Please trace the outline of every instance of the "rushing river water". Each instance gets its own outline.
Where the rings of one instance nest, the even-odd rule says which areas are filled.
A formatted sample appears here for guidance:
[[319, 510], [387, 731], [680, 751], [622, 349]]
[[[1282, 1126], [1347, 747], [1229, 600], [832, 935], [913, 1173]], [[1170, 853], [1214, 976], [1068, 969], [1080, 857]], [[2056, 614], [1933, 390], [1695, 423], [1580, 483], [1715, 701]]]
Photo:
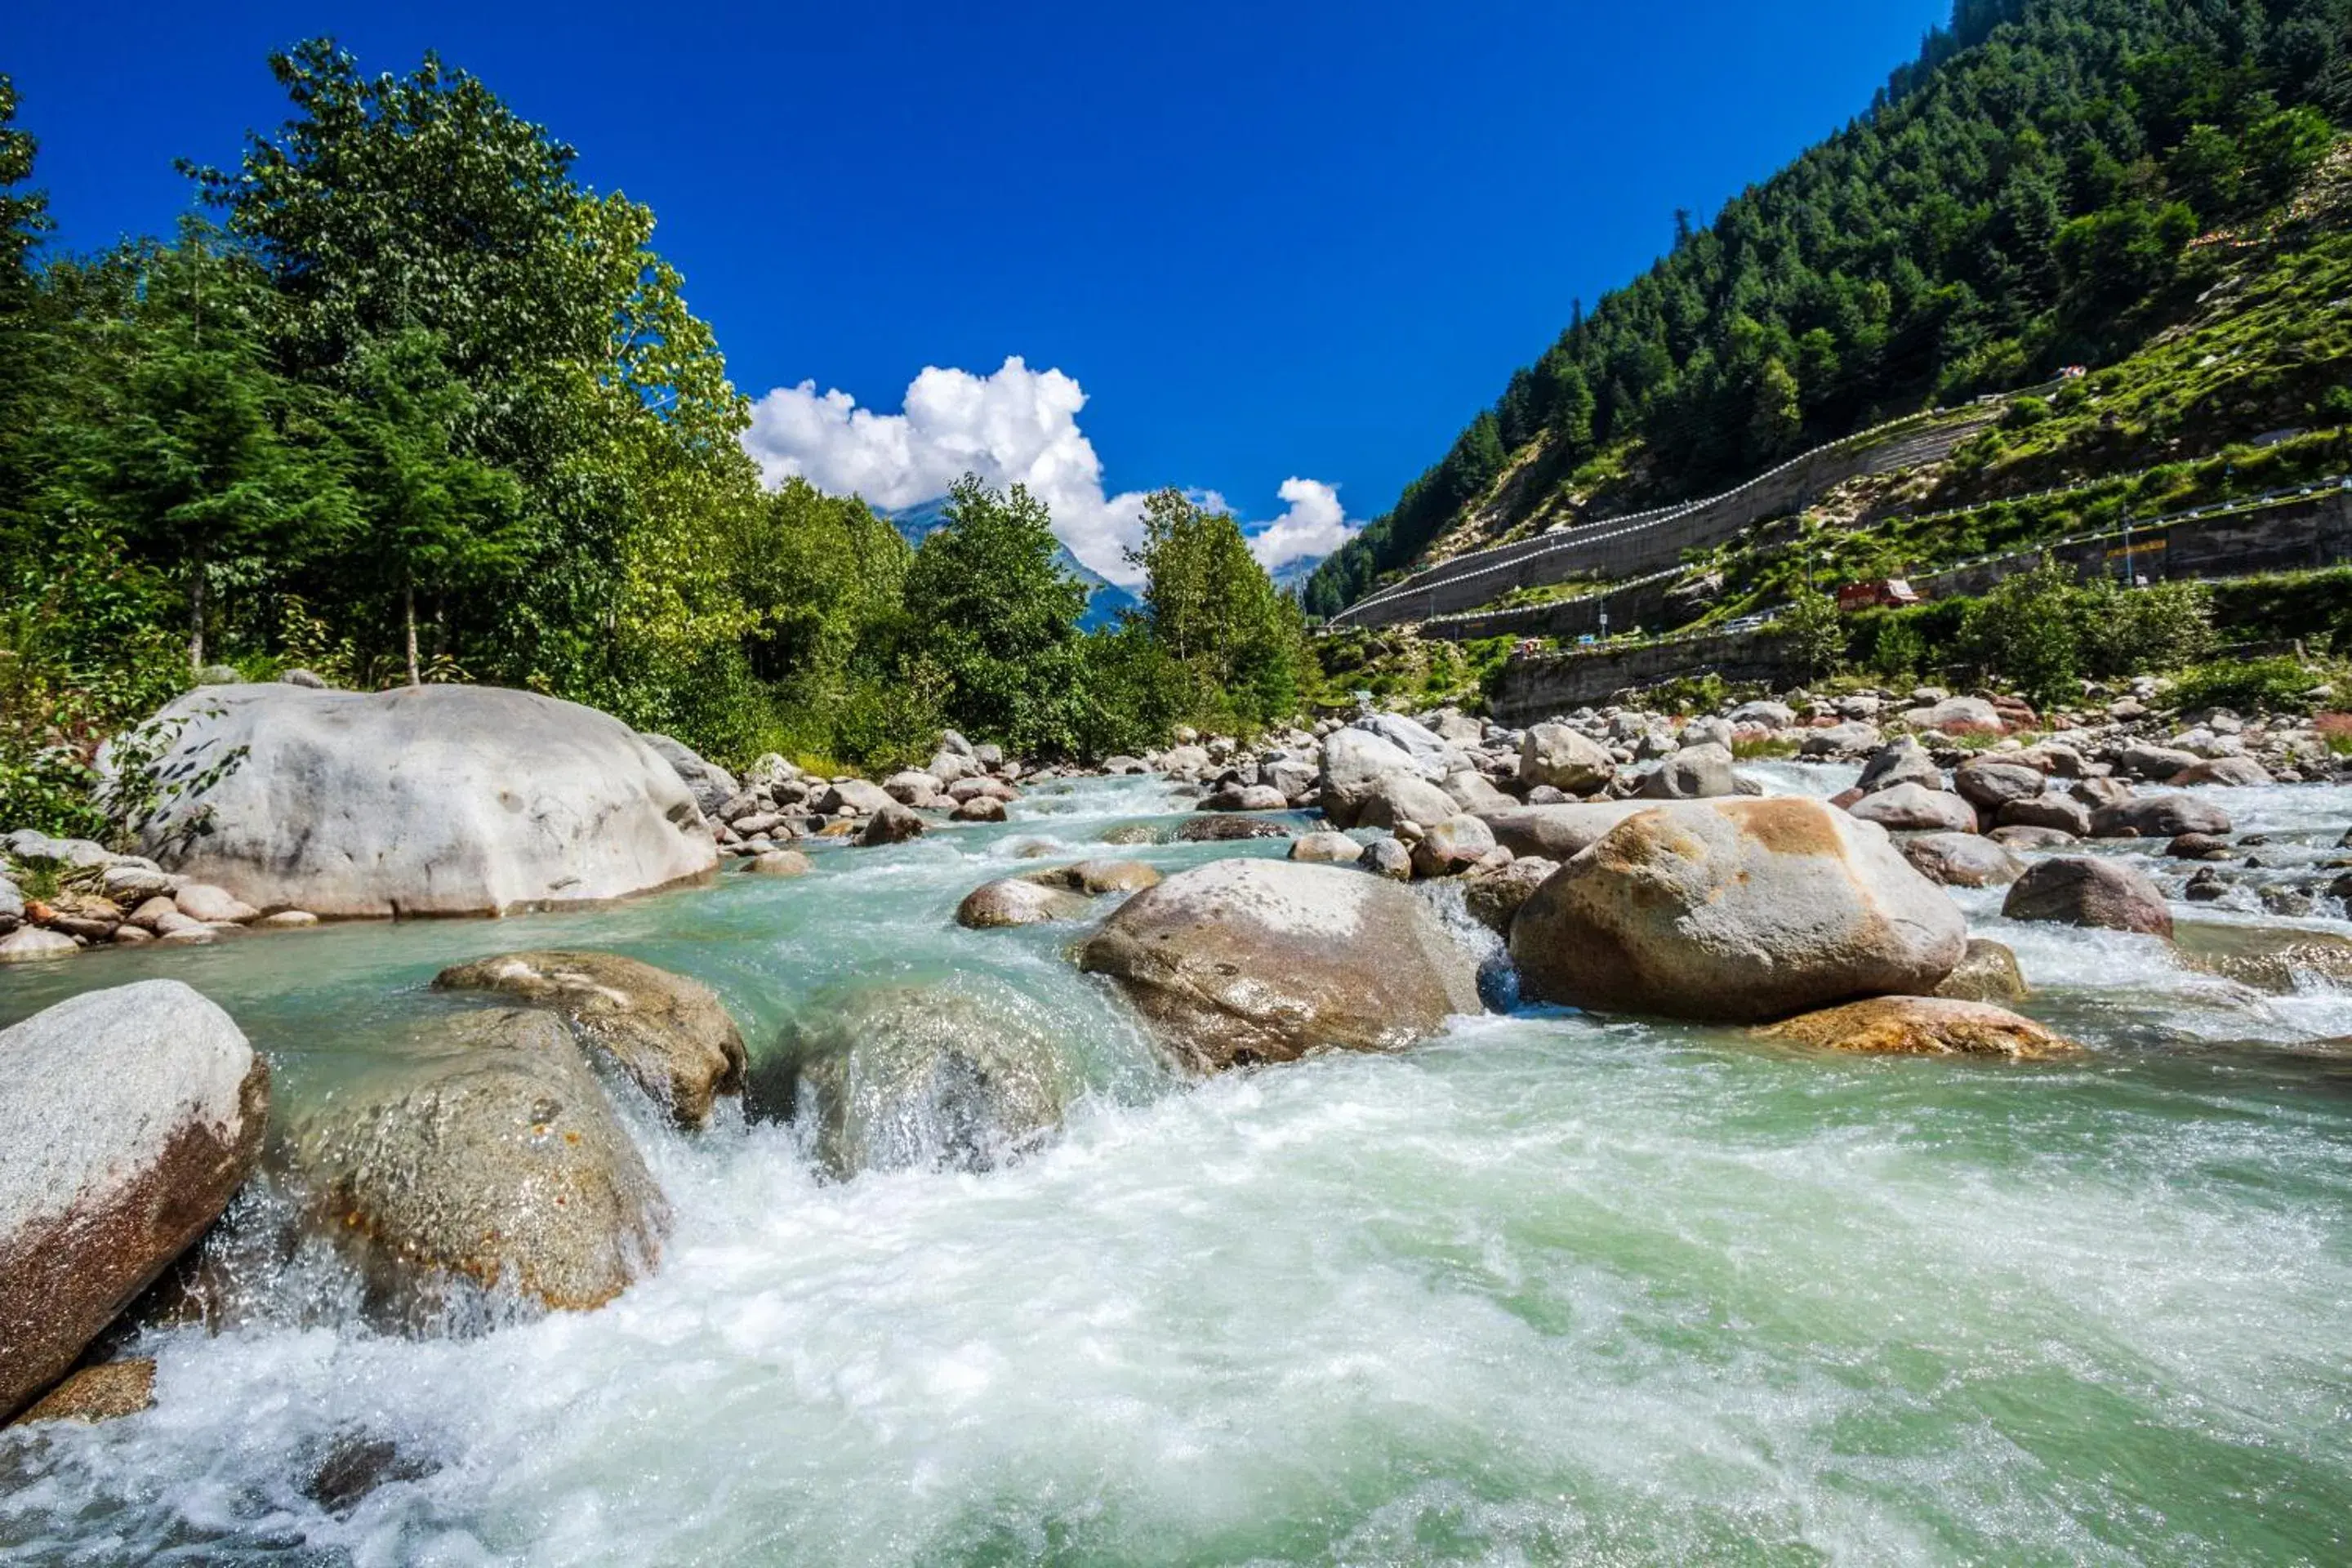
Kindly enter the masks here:
[[[159, 1403], [139, 1418], [0, 1435], [0, 1557], [36, 1563], [2343, 1563], [2352, 1552], [2352, 1060], [2310, 1043], [2352, 1034], [2352, 995], [2267, 996], [2183, 970], [2153, 940], [2001, 922], [1998, 893], [1963, 893], [1975, 930], [2013, 943], [2038, 994], [2028, 1010], [2095, 1047], [2086, 1062], [2048, 1068], [1801, 1056], [1717, 1031], [1532, 1010], [1472, 1019], [1410, 1054], [1324, 1058], [1192, 1085], [1169, 1081], [1111, 997], [1066, 960], [1071, 927], [970, 933], [950, 923], [956, 900], [1039, 841], [1097, 854], [1105, 828], [1171, 809], [1163, 785], [1133, 779], [1032, 799], [1008, 823], [881, 850], [828, 849], [806, 879], [747, 879], [583, 915], [327, 930], [0, 973], [0, 1024], [79, 991], [161, 973], [186, 979], [228, 1008], [272, 1060], [282, 1116], [399, 1042], [443, 964], [526, 945], [610, 947], [700, 977], [721, 992], [757, 1052], [833, 985], [898, 979], [1010, 986], [1052, 1022], [1093, 1087], [1057, 1143], [1006, 1170], [820, 1180], [790, 1130], [729, 1120], [694, 1136], [630, 1115], [677, 1218], [660, 1271], [603, 1310], [518, 1323], [474, 1339], [403, 1340], [289, 1310], [224, 1332], [150, 1331]], [[2315, 858], [2346, 826], [2340, 793], [2210, 791], [2288, 859]], [[324, 1457], [356, 1437], [395, 1445], [404, 1476], [332, 1512], [305, 1490]], [[1167, 868], [1282, 845], [1123, 849]], [[1772, 767], [1774, 788], [1827, 795], [1853, 773]]]

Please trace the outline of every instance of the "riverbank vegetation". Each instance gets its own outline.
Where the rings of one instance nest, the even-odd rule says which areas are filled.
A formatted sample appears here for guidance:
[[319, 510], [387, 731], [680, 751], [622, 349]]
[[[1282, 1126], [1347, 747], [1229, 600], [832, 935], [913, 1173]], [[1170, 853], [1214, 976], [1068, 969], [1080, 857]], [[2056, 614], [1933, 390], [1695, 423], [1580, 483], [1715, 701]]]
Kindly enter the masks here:
[[1049, 516], [1033, 497], [965, 484], [919, 549], [861, 503], [794, 483], [766, 492], [739, 442], [749, 411], [677, 270], [654, 247], [652, 210], [581, 182], [572, 148], [512, 112], [487, 85], [431, 58], [408, 76], [369, 76], [331, 43], [313, 40], [271, 59], [292, 116], [227, 169], [190, 168], [199, 207], [171, 237], [133, 239], [95, 257], [45, 254], [46, 206], [13, 88], [0, 77], [0, 826], [88, 826], [89, 764], [98, 742], [202, 676], [266, 678], [299, 665], [349, 688], [463, 679], [524, 687], [585, 702], [735, 763], [772, 749], [823, 766], [883, 766], [925, 754], [942, 723], [1031, 755], [1145, 749], [1182, 722], [1245, 732], [1290, 716], [1313, 683], [1298, 616], [1246, 552], [1237, 524], [1172, 494], [1153, 499], [1142, 613], [1091, 636], [1076, 626], [1086, 592], [1057, 563]]
[[[2332, 220], [2307, 209], [2312, 180], [2352, 113], [2352, 0], [1959, 0], [1952, 21], [1854, 122], [1701, 225], [1679, 216], [1673, 248], [1649, 272], [1583, 311], [1380, 520], [1317, 570], [1305, 593], [1310, 612], [1328, 616], [1410, 565], [1472, 513], [1496, 536], [1573, 491], [1573, 510], [1609, 513], [1715, 490], [1814, 445], [1930, 403], [2036, 385], [2071, 364], [2107, 365], [2158, 344], [2161, 374], [2103, 383], [2099, 404], [2059, 408], [2042, 428], [2006, 430], [1973, 456], [2016, 485], [2046, 484], [2084, 465], [2147, 467], [2190, 437], [2189, 455], [2289, 424], [2343, 423], [2343, 317]], [[2314, 235], [2330, 248], [2302, 259]]]

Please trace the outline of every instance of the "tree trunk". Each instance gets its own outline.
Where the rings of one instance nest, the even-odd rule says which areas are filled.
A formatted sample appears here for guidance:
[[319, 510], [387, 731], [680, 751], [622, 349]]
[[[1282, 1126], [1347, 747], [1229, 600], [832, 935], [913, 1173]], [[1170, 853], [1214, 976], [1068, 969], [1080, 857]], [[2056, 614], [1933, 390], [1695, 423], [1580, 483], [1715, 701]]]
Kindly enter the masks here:
[[194, 556], [190, 590], [191, 623], [190, 626], [189, 655], [192, 674], [200, 674], [205, 665], [205, 628], [206, 578], [206, 553], [200, 542]]
[[413, 580], [404, 584], [404, 613], [407, 673], [409, 685], [413, 688], [421, 686], [415, 591]]

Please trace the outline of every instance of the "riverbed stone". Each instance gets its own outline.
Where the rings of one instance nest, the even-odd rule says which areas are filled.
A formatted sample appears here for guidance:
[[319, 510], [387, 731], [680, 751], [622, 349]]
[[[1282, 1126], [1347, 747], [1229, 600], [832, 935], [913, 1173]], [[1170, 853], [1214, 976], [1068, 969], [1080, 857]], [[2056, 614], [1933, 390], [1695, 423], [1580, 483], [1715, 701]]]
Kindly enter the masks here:
[[80, 952], [80, 946], [73, 938], [59, 931], [26, 925], [0, 939], [0, 964], [37, 962], [72, 956]]
[[749, 858], [744, 868], [747, 874], [767, 877], [796, 877], [807, 875], [814, 868], [814, 863], [804, 852], [789, 849], [776, 849], [763, 852]]
[[1924, 747], [1913, 737], [1903, 736], [1880, 748], [1865, 763], [1853, 786], [1867, 795], [1908, 783], [1940, 791], [1944, 772]]
[[95, 1337], [217, 1218], [260, 1155], [268, 1106], [268, 1070], [227, 1014], [177, 980], [152, 980], [70, 997], [0, 1033], [0, 1420], [5, 1420], [66, 1373]]
[[1286, 824], [1254, 816], [1213, 815], [1189, 817], [1178, 826], [1173, 836], [1175, 841], [1192, 843], [1287, 838], [1293, 837], [1293, 829]]
[[2000, 805], [1997, 819], [2002, 827], [2049, 829], [2062, 832], [2074, 838], [2089, 835], [2093, 810], [2088, 805], [2067, 795], [2045, 794], [2011, 800]]
[[1988, 837], [1968, 833], [1932, 833], [1906, 838], [1898, 847], [1910, 864], [1929, 880], [1943, 886], [1980, 887], [2005, 885], [2015, 880], [2024, 871], [2024, 864], [2004, 847]]
[[974, 889], [959, 904], [954, 917], [957, 923], [968, 929], [982, 930], [1083, 920], [1092, 908], [1085, 895], [1018, 877], [997, 879]]
[[1338, 832], [1318, 832], [1302, 836], [1293, 842], [1287, 857], [1292, 860], [1337, 865], [1354, 864], [1361, 856], [1363, 846], [1355, 839]]
[[2273, 774], [2253, 758], [2242, 756], [2225, 756], [2199, 761], [2167, 780], [2170, 787], [2179, 788], [2209, 785], [2233, 787], [2253, 787], [2270, 785], [2276, 782]]
[[1535, 857], [1565, 862], [1603, 837], [1630, 816], [1648, 808], [1651, 803], [1636, 801], [1570, 802], [1525, 806], [1480, 814], [1492, 830], [1496, 843], [1522, 858]]
[[293, 1179], [312, 1202], [312, 1223], [349, 1250], [362, 1272], [367, 1316], [388, 1326], [427, 1331], [486, 1294], [529, 1308], [582, 1310], [603, 1305], [656, 1267], [669, 1224], [669, 1208], [570, 1032], [551, 1011], [488, 1007], [456, 1013], [425, 1026], [410, 1049], [344, 1091], [301, 1129], [294, 1141]]
[[2046, 921], [2171, 937], [2173, 921], [2161, 891], [2145, 874], [2116, 860], [2086, 857], [2055, 857], [2036, 862], [2011, 889], [2002, 909], [2003, 917], [2018, 921]]
[[2184, 834], [2200, 834], [2226, 837], [2233, 829], [2232, 820], [2225, 810], [2208, 800], [2190, 795], [2175, 794], [2137, 796], [2098, 808], [2093, 815], [2090, 834], [2095, 837], [2133, 837], [2169, 839]]
[[2352, 989], [2352, 939], [2324, 931], [2191, 922], [2177, 927], [2178, 948], [2183, 963], [2273, 994], [2291, 994], [2313, 985], [2336, 991]]
[[1324, 740], [1318, 782], [1321, 808], [1333, 826], [1342, 829], [1357, 826], [1365, 804], [1383, 780], [1398, 777], [1426, 781], [1412, 755], [1390, 741], [1367, 730], [1349, 727], [1336, 731]]
[[200, 881], [185, 881], [173, 894], [175, 906], [184, 915], [208, 924], [247, 924], [258, 919], [261, 911], [216, 886]]
[[433, 983], [437, 990], [488, 992], [553, 1011], [562, 1017], [583, 1045], [610, 1056], [635, 1082], [685, 1126], [699, 1127], [708, 1120], [717, 1097], [741, 1093], [747, 1057], [740, 1029], [715, 992], [700, 982], [620, 954], [571, 951], [531, 951], [509, 953], [446, 968]]
[[1407, 823], [1424, 829], [1460, 813], [1460, 806], [1438, 786], [1420, 777], [1398, 774], [1381, 779], [1364, 798], [1355, 817], [1354, 826], [1393, 830]]
[[1401, 841], [1393, 838], [1381, 838], [1371, 841], [1361, 847], [1355, 863], [1359, 868], [1383, 879], [1398, 881], [1412, 881], [1413, 874], [1410, 848]]
[[858, 844], [865, 847], [877, 847], [898, 844], [924, 835], [929, 829], [923, 818], [908, 807], [887, 801], [869, 816], [856, 837]]
[[1893, 831], [1917, 831], [1944, 834], [1975, 835], [1979, 825], [1975, 808], [1956, 794], [1906, 782], [1867, 795], [1846, 808], [1858, 820], [1874, 823]]
[[1966, 942], [1965, 921], [1948, 898], [1906, 862], [1883, 829], [1813, 800], [1785, 798], [1679, 804], [1638, 812], [1561, 868], [1517, 913], [1509, 945], [1528, 997], [1595, 1009], [1731, 1021], [1763, 1020], [1867, 994], [1929, 992], [1959, 963]]
[[1800, 1016], [1758, 1031], [1764, 1038], [1858, 1054], [1997, 1057], [2014, 1061], [2062, 1059], [2081, 1055], [2082, 1047], [2033, 1021], [1990, 1004], [1937, 996], [1901, 995], [1878, 997]]
[[1738, 793], [1738, 780], [1733, 767], [1733, 758], [1727, 747], [1709, 742], [1685, 746], [1642, 775], [1637, 794], [1643, 800], [1687, 800], [1729, 796]]
[[1475, 869], [1462, 879], [1465, 907], [1472, 916], [1499, 936], [1507, 937], [1512, 921], [1534, 892], [1559, 868], [1557, 862], [1540, 858], [1524, 858], [1497, 868]]
[[1476, 816], [1462, 814], [1431, 825], [1422, 837], [1410, 847], [1410, 857], [1415, 876], [1433, 879], [1457, 876], [1496, 850], [1496, 839], [1486, 824]]
[[1022, 879], [1080, 893], [1091, 898], [1116, 893], [1135, 893], [1158, 884], [1163, 878], [1156, 868], [1141, 861], [1094, 858], [1066, 865], [1039, 868], [1019, 874]]
[[2000, 1004], [2023, 1001], [2030, 993], [2014, 952], [2005, 944], [1990, 939], [1970, 938], [1960, 963], [1934, 991], [1935, 995], [1958, 1000]]
[[645, 733], [639, 738], [668, 764], [695, 798], [698, 807], [706, 817], [716, 817], [721, 806], [739, 792], [739, 783], [725, 768], [704, 758], [673, 738], [658, 733]]
[[152, 1358], [134, 1358], [84, 1366], [69, 1374], [16, 1419], [20, 1426], [55, 1420], [70, 1420], [87, 1424], [123, 1418], [152, 1407], [156, 1363]]
[[899, 1169], [987, 1170], [1033, 1149], [1057, 1130], [1075, 1088], [1045, 1015], [1002, 982], [965, 975], [950, 985], [863, 987], [823, 995], [789, 1026], [776, 1050], [754, 1068], [752, 1104], [755, 1114], [808, 1121], [815, 1158], [835, 1177]]
[[185, 786], [142, 829], [142, 846], [169, 870], [223, 888], [256, 909], [298, 908], [330, 918], [488, 914], [530, 907], [605, 900], [709, 875], [718, 854], [694, 797], [672, 766], [618, 720], [587, 708], [519, 689], [438, 685], [369, 693], [314, 690], [274, 682], [202, 689], [165, 708], [152, 733], [171, 738], [155, 767], [163, 782]]
[[1976, 760], [1962, 766], [1956, 773], [1952, 783], [1955, 792], [1990, 819], [1997, 817], [2001, 808], [2012, 802], [2038, 797], [2046, 787], [2046, 775], [2032, 767], [1994, 760]]
[[1317, 1048], [1391, 1049], [1434, 1032], [1454, 1014], [1478, 1012], [1475, 964], [1412, 892], [1384, 880], [1330, 867], [1262, 859], [1228, 859], [1179, 873], [1128, 901], [1084, 948], [1081, 968], [1112, 976], [1140, 1009], [1171, 1058], [1198, 1071], [1292, 1059]]
[[1566, 725], [1545, 723], [1529, 727], [1521, 741], [1517, 777], [1527, 786], [1547, 785], [1572, 795], [1583, 795], [1606, 787], [1614, 777], [1615, 763], [1606, 747]]

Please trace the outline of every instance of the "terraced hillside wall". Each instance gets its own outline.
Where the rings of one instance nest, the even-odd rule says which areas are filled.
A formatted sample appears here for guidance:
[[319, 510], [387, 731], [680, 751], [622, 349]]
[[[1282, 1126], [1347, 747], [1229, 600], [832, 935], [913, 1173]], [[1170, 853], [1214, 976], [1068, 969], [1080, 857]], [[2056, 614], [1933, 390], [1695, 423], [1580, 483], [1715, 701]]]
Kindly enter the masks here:
[[1675, 566], [1686, 550], [1714, 547], [1757, 521], [1794, 512], [1847, 480], [1943, 461], [1962, 443], [1999, 419], [2002, 406], [1994, 405], [1904, 421], [1814, 449], [1729, 491], [1685, 505], [1590, 524], [1528, 541], [1455, 557], [1333, 616], [1333, 625], [1376, 626], [1414, 621], [1487, 605], [1517, 588], [1545, 586], [1588, 575], [1612, 581]]

